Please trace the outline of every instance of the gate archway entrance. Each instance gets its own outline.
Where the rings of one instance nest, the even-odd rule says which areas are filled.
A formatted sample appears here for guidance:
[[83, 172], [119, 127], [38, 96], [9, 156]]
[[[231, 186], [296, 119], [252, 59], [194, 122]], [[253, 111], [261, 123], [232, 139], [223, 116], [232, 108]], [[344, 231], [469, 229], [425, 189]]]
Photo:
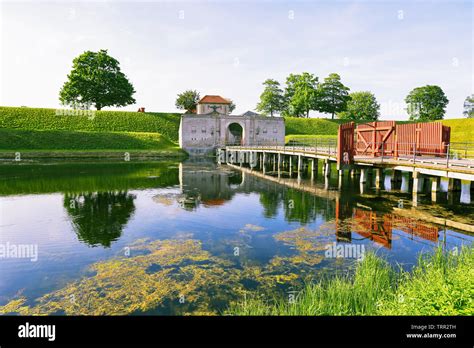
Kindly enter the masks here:
[[225, 140], [226, 145], [242, 145], [243, 143], [244, 131], [242, 126], [238, 123], [235, 122], [228, 125], [226, 135], [226, 142]]

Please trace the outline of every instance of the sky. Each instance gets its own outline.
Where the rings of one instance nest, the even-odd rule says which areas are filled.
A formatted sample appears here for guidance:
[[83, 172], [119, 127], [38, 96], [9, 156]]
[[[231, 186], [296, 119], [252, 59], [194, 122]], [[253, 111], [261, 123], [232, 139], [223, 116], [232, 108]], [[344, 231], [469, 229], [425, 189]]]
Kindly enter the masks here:
[[[450, 100], [446, 112], [446, 118], [462, 118], [463, 104], [466, 97], [474, 92], [473, 65], [473, 2], [469, 1], [171, 1], [80, 1], [27, 1], [17, 2], [0, 0], [0, 105], [59, 108], [59, 91], [72, 67], [73, 59], [85, 51], [104, 49], [120, 62], [121, 68], [135, 87], [135, 104], [120, 109], [136, 111], [141, 106], [147, 111], [166, 112], [177, 111], [175, 104], [176, 95], [188, 89], [198, 90], [201, 95], [214, 94], [232, 99], [236, 105], [235, 115], [256, 108], [265, 78], [273, 78], [283, 84], [290, 73], [311, 72], [322, 80], [333, 72], [340, 74], [343, 83], [352, 91], [372, 91], [380, 104], [382, 119], [406, 119], [404, 99], [413, 88], [430, 84], [439, 85]], [[330, 117], [313, 111], [312, 117]]]

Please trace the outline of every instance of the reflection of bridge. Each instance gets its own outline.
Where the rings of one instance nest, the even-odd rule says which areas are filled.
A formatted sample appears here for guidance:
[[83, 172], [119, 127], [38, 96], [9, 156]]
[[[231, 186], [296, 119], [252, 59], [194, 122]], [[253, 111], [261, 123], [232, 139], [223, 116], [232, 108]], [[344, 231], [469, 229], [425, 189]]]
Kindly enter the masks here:
[[[399, 230], [407, 234], [412, 238], [416, 237], [433, 242], [438, 242], [440, 228], [436, 226], [424, 223], [419, 220], [412, 218], [400, 216], [392, 213], [382, 214], [370, 210], [366, 210], [359, 208], [354, 208], [350, 227], [352, 231], [381, 245], [387, 248], [391, 248], [392, 242], [392, 236], [393, 230]], [[349, 238], [345, 234], [342, 240]], [[341, 233], [340, 229], [337, 229], [338, 233]]]
[[[283, 177], [283, 171], [281, 171], [279, 177], [276, 172], [268, 172], [264, 173], [247, 167], [228, 164], [229, 167], [240, 170], [244, 174], [248, 174], [274, 182], [284, 186], [306, 192], [319, 197], [326, 199], [334, 200], [336, 204], [335, 208], [336, 214], [336, 223], [345, 219], [353, 217], [353, 205], [340, 203], [344, 197], [340, 190], [329, 190], [329, 180], [328, 176], [324, 176], [324, 185], [320, 186], [315, 183], [314, 174], [311, 176], [313, 180], [298, 180]], [[438, 230], [443, 226], [463, 231], [474, 233], [474, 225], [470, 223], [446, 218], [437, 217], [430, 214], [414, 208], [410, 209], [403, 209], [394, 207], [392, 213], [387, 214], [392, 222], [390, 226], [401, 226], [403, 221], [409, 228], [401, 229], [405, 232], [422, 237], [427, 235], [422, 232], [423, 226], [430, 226], [426, 228], [431, 231]], [[375, 216], [381, 217], [380, 212], [377, 216], [375, 212], [371, 212], [373, 218]], [[369, 229], [373, 231], [378, 231], [379, 229], [374, 227]], [[433, 239], [431, 237], [424, 239]]]
[[355, 127], [353, 123], [340, 125], [337, 140], [312, 138], [302, 139], [285, 146], [260, 145], [248, 146], [229, 146], [218, 149], [218, 159], [220, 163], [229, 163], [252, 168], [259, 167], [264, 175], [267, 171], [273, 171], [280, 177], [287, 174], [291, 177], [294, 173], [299, 177], [305, 168], [311, 168], [311, 173], [316, 172], [319, 160], [323, 161], [323, 174], [328, 177], [331, 172], [331, 163], [335, 163], [339, 176], [343, 176], [345, 172], [350, 172], [351, 176], [360, 175], [360, 182], [365, 183], [370, 170], [374, 175], [376, 188], [380, 188], [384, 173], [390, 175], [393, 182], [403, 172], [412, 174], [412, 190], [414, 194], [421, 192], [428, 183], [432, 193], [461, 190], [461, 203], [471, 203], [471, 187], [474, 180], [474, 145], [450, 143], [449, 138], [450, 133], [449, 128], [438, 123], [429, 123], [397, 125], [393, 122], [374, 122]]

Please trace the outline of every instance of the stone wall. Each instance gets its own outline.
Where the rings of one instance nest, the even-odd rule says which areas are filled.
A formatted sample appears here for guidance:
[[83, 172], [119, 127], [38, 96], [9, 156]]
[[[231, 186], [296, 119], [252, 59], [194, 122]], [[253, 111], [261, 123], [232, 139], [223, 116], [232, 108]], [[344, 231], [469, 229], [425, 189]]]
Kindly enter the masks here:
[[184, 114], [181, 119], [179, 134], [179, 140], [180, 146], [190, 154], [203, 154], [230, 143], [232, 139], [229, 129], [230, 124], [237, 123], [242, 127], [243, 131], [241, 145], [284, 145], [285, 137], [285, 128], [284, 119], [279, 117], [251, 116], [223, 115], [223, 114], [214, 115]]

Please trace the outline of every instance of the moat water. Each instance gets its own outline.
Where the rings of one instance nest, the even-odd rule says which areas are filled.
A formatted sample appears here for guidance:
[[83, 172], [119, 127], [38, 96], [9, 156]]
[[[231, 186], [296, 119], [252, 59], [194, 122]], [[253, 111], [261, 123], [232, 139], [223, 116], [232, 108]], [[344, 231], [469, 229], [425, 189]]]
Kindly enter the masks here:
[[[472, 247], [474, 234], [468, 231], [474, 224], [474, 204], [458, 204], [457, 194], [439, 194], [434, 204], [430, 192], [419, 194], [415, 203], [411, 194], [401, 192], [399, 185], [386, 182], [384, 189], [376, 190], [370, 181], [361, 188], [357, 178], [344, 177], [340, 184], [336, 175], [327, 180], [318, 172], [313, 182], [306, 173], [300, 183], [311, 190], [287, 186], [235, 169], [204, 161], [188, 160], [184, 162], [0, 164], [0, 314], [81, 314], [85, 315], [146, 314], [180, 315], [195, 314], [223, 314], [232, 301], [240, 301], [247, 295], [273, 297], [299, 290], [305, 282], [352, 271], [359, 260], [368, 252], [375, 252], [393, 264], [409, 269], [415, 264], [419, 253], [441, 247], [448, 252], [464, 245]], [[439, 225], [440, 219], [449, 220]]]

